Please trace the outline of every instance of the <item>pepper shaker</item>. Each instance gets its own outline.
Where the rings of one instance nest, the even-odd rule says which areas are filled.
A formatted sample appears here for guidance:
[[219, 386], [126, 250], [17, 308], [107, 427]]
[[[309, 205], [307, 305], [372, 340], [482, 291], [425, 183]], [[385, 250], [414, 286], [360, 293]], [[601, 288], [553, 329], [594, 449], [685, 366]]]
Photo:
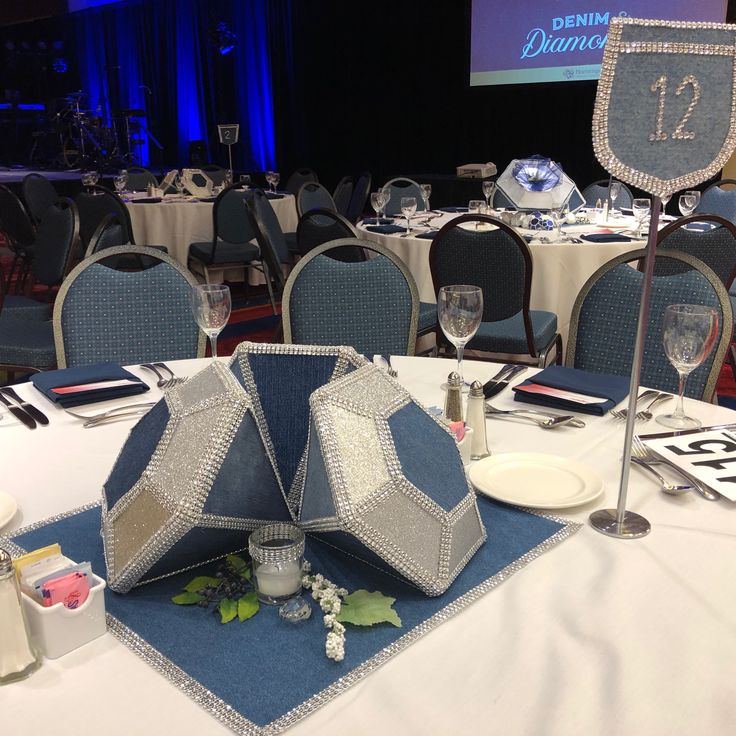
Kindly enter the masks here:
[[454, 371], [448, 375], [444, 412], [444, 415], [449, 422], [463, 421], [462, 396], [462, 391], [463, 381], [459, 373]]
[[0, 685], [23, 679], [35, 671], [41, 665], [41, 658], [31, 641], [20, 598], [21, 595], [11, 557], [5, 550], [0, 549]]
[[487, 445], [485, 407], [485, 399], [483, 391], [483, 385], [478, 381], [474, 381], [471, 385], [468, 398], [467, 415], [467, 427], [472, 429], [471, 446], [471, 460], [478, 460], [490, 455]]

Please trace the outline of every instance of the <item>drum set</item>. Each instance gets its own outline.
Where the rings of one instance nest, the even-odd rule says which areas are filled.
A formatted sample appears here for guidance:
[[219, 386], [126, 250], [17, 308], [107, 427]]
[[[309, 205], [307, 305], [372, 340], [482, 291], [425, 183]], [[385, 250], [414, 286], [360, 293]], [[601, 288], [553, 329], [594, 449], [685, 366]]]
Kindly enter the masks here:
[[33, 144], [30, 156], [32, 164], [70, 169], [91, 168], [102, 169], [123, 167], [141, 162], [139, 152], [147, 135], [160, 149], [160, 145], [144, 125], [145, 111], [141, 109], [123, 109], [107, 117], [100, 106], [95, 110], [84, 109], [83, 100], [88, 96], [79, 90], [58, 99], [55, 113], [48, 118], [42, 128], [33, 134]]

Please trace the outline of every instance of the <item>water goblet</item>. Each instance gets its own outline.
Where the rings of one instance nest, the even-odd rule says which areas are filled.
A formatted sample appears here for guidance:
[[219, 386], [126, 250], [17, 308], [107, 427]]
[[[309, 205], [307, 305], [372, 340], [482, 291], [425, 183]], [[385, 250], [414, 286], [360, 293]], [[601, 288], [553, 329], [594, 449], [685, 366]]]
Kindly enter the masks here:
[[381, 220], [380, 215], [383, 204], [383, 194], [379, 189], [378, 191], [372, 192], [370, 196], [370, 203], [376, 214], [376, 225], [381, 225]]
[[383, 196], [382, 205], [380, 215], [382, 217], [387, 217], [385, 210], [386, 206], [389, 204], [391, 197], [391, 192], [390, 188], [386, 187], [382, 187], [380, 190]]
[[465, 346], [472, 338], [479, 328], [483, 313], [483, 295], [480, 287], [469, 285], [449, 285], [441, 287], [438, 296], [437, 306], [439, 324], [445, 336], [456, 347], [457, 363], [457, 373], [463, 378], [462, 366], [463, 354]]
[[670, 200], [672, 195], [670, 194], [668, 195], [663, 195], [661, 198], [661, 213], [663, 216], [666, 215], [666, 206]]
[[242, 186], [247, 189], [251, 186], [251, 176], [247, 174], [241, 174], [239, 177], [239, 181]]
[[174, 180], [174, 185], [176, 189], [178, 194], [181, 196], [185, 193], [185, 184], [181, 176], [177, 175]]
[[217, 359], [217, 337], [229, 320], [231, 309], [231, 297], [229, 287], [221, 284], [198, 284], [193, 287], [191, 296], [193, 314], [198, 325], [208, 337], [210, 342], [212, 357]]
[[429, 212], [429, 199], [431, 195], [432, 189], [431, 184], [420, 184], [420, 189], [425, 211]]
[[[469, 200], [468, 206], [469, 214], [473, 214], [477, 215], [481, 214], [481, 209], [485, 203], [483, 200]], [[479, 224], [477, 221], [475, 224], [475, 230], [479, 229]]]
[[687, 195], [692, 195], [695, 199], [694, 210], [697, 210], [701, 200], [701, 192], [698, 190], [688, 190], [684, 192]]
[[636, 218], [637, 230], [637, 237], [642, 237], [642, 229], [644, 221], [651, 208], [651, 200], [648, 198], [638, 198], [633, 200], [632, 206], [634, 217]]
[[113, 183], [117, 194], [120, 196], [122, 195], [125, 189], [127, 182], [127, 176], [120, 173], [113, 178]]
[[482, 183], [482, 191], [486, 201], [487, 208], [490, 209], [492, 205], [491, 204], [491, 200], [495, 192], [496, 187], [496, 183], [491, 180], [484, 180]]
[[609, 214], [613, 214], [615, 210], [615, 205], [616, 201], [620, 195], [622, 183], [618, 181], [611, 181], [609, 188], [609, 195], [610, 201]]
[[265, 174], [265, 178], [270, 190], [273, 190], [274, 186], [273, 182], [274, 172], [272, 171], [266, 171]]
[[694, 212], [696, 205], [696, 198], [690, 192], [680, 195], [678, 204], [680, 212], [685, 218]]
[[702, 364], [713, 348], [718, 335], [719, 317], [715, 309], [703, 305], [678, 304], [667, 306], [664, 314], [662, 335], [664, 351], [678, 374], [679, 379], [677, 404], [673, 413], [655, 417], [658, 423], [674, 429], [694, 429], [702, 426], [700, 420], [686, 415], [684, 411], [683, 398], [686, 381], [690, 373]]
[[411, 231], [410, 221], [412, 216], [416, 213], [417, 207], [416, 197], [402, 197], [400, 201], [400, 207], [402, 213], [406, 219], [406, 235], [410, 235]]

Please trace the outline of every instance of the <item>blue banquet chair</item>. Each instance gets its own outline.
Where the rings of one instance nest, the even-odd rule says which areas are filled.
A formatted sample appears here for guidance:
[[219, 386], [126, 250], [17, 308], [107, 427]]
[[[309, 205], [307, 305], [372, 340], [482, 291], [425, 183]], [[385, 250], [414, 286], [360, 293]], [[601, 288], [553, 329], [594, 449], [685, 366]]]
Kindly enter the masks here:
[[[586, 186], [582, 193], [586, 207], [594, 207], [598, 201], [605, 202], [609, 195], [609, 179], [602, 179]], [[612, 206], [618, 209], [625, 208], [631, 208], [633, 204], [633, 196], [630, 189], [622, 182], [616, 182], [620, 184], [620, 191]]]
[[207, 174], [207, 176], [211, 179], [214, 186], [220, 186], [226, 183], [227, 175], [227, 170], [221, 166], [216, 164], [208, 163], [201, 166], [201, 171]]
[[344, 217], [347, 217], [354, 186], [354, 180], [352, 176], [344, 176], [338, 183], [335, 188], [332, 195], [337, 212]]
[[39, 173], [33, 172], [25, 176], [21, 184], [21, 191], [29, 215], [34, 223], [40, 222], [46, 210], [51, 206], [59, 199], [59, 195], [51, 181]]
[[261, 268], [261, 252], [259, 246], [253, 242], [255, 236], [245, 204], [246, 192], [242, 184], [235, 184], [220, 192], [213, 205], [213, 241], [191, 243], [189, 247], [188, 261], [190, 270], [203, 276], [206, 283], [210, 283], [210, 270], [219, 270], [231, 268], [242, 268], [252, 265]]
[[349, 205], [345, 216], [352, 224], [356, 224], [361, 218], [367, 204], [372, 182], [372, 174], [368, 171], [363, 171], [355, 181]]
[[326, 188], [317, 182], [311, 181], [307, 181], [300, 187], [296, 196], [296, 205], [298, 216], [300, 217], [311, 210], [316, 209], [325, 209], [337, 211], [335, 203], [332, 196]]
[[[685, 392], [687, 396], [706, 401], [711, 401], [733, 329], [733, 313], [726, 289], [716, 274], [701, 261], [688, 253], [663, 249], [657, 251], [640, 379], [641, 385], [667, 392], [678, 393], [678, 375], [664, 353], [661, 332], [664, 311], [669, 304], [697, 304], [714, 307], [719, 314], [719, 333], [715, 348], [700, 367], [691, 373], [687, 381]], [[642, 259], [646, 252], [642, 249], [623, 254], [606, 263], [590, 277], [577, 296], [572, 312], [565, 365], [591, 372], [630, 376], [638, 321], [639, 303], [643, 274], [629, 265]], [[673, 261], [664, 276], [655, 273], [663, 267], [656, 264], [663, 260]]]
[[[166, 253], [142, 246], [119, 246], [99, 251], [77, 265], [63, 283], [54, 305], [53, 328], [58, 364], [60, 368], [107, 362], [130, 364], [200, 357], [204, 356], [205, 338], [191, 314], [191, 289], [197, 282], [193, 275]], [[155, 266], [139, 271], [119, 271], [104, 264], [105, 260], [136, 255], [159, 261]]]
[[19, 284], [22, 280], [23, 275], [27, 270], [33, 257], [33, 243], [35, 235], [35, 229], [30, 217], [23, 203], [11, 189], [5, 185], [0, 184], [0, 232], [5, 236], [9, 249], [2, 254], [12, 256], [11, 265], [7, 275], [6, 285], [8, 289], [17, 267], [20, 275]]
[[[333, 240], [344, 238], [358, 238], [359, 234], [355, 227], [345, 218], [333, 211], [325, 209], [314, 209], [305, 213], [300, 217], [296, 233], [298, 253], [303, 256], [318, 246]], [[360, 248], [349, 247], [333, 252], [330, 256], [345, 261], [354, 261], [367, 260], [364, 251]]]
[[285, 187], [285, 190], [296, 197], [304, 184], [310, 182], [318, 182], [318, 176], [312, 169], [306, 168], [300, 168], [291, 173], [287, 180]]
[[[515, 229], [497, 219], [482, 215], [463, 215], [452, 220], [443, 227], [433, 239], [429, 255], [429, 260], [435, 294], [438, 295], [441, 287], [454, 284], [467, 284], [481, 287], [484, 300], [482, 322], [475, 336], [467, 345], [468, 349], [481, 351], [519, 362], [531, 362], [541, 367], [545, 365], [551, 348], [555, 347], [557, 364], [562, 361], [562, 339], [557, 330], [557, 315], [552, 312], [530, 309], [530, 296], [533, 273], [532, 258], [528, 245]], [[437, 329], [437, 346], [447, 348], [449, 343], [441, 331]]]
[[722, 186], [736, 186], [736, 179], [723, 179], [712, 183], [703, 191], [700, 201], [696, 209], [696, 213], [716, 214], [732, 222], [736, 222], [736, 189], [732, 188], [723, 190]]
[[79, 192], [74, 199], [79, 212], [80, 222], [80, 235], [82, 244], [86, 250], [93, 235], [101, 222], [106, 215], [111, 213], [117, 216], [123, 230], [124, 243], [135, 244], [130, 214], [126, 204], [117, 194], [102, 186], [96, 185]]
[[145, 168], [137, 166], [132, 166], [127, 169], [127, 189], [134, 192], [146, 192], [149, 185], [158, 186], [158, 181], [155, 175], [149, 170]]
[[[374, 242], [352, 238], [342, 238], [322, 245], [312, 250], [295, 265], [285, 286], [283, 297], [283, 321], [284, 343], [291, 344], [346, 345], [369, 357], [375, 354], [390, 355], [413, 355], [415, 349], [419, 301], [416, 284], [404, 263], [390, 250]], [[335, 251], [346, 246], [359, 247], [375, 255], [363, 262], [344, 262], [328, 256]]]
[[417, 204], [417, 211], [424, 211], [424, 205], [420, 185], [415, 181], [405, 177], [395, 177], [384, 184], [382, 191], [388, 191], [390, 196], [384, 207], [384, 211], [387, 216], [401, 215], [401, 199], [404, 197], [415, 197]]

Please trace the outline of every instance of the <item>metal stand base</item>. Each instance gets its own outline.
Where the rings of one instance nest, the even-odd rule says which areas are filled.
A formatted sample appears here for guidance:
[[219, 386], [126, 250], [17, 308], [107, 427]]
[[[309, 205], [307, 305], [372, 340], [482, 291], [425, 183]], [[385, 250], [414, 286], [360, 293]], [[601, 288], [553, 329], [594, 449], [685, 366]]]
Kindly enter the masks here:
[[645, 518], [631, 511], [625, 511], [622, 524], [617, 522], [617, 509], [602, 509], [592, 513], [589, 518], [592, 527], [603, 534], [616, 538], [627, 539], [634, 539], [646, 536], [651, 531], [651, 525]]

